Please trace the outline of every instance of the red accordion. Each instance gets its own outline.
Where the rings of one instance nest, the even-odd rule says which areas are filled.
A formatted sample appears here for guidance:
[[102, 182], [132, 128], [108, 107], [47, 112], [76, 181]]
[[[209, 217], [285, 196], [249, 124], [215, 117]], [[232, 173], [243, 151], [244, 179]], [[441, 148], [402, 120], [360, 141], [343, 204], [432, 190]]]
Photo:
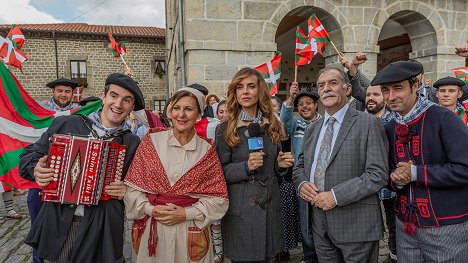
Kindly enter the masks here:
[[126, 150], [126, 146], [115, 142], [101, 140], [88, 137], [83, 137], [70, 135], [54, 134], [50, 139], [51, 142], [47, 166], [54, 169], [54, 177], [50, 184], [44, 187], [42, 198], [43, 201], [67, 204], [88, 205], [97, 205], [100, 200], [108, 200], [115, 197], [105, 194], [105, 188], [116, 179], [121, 180], [123, 171], [124, 161]]

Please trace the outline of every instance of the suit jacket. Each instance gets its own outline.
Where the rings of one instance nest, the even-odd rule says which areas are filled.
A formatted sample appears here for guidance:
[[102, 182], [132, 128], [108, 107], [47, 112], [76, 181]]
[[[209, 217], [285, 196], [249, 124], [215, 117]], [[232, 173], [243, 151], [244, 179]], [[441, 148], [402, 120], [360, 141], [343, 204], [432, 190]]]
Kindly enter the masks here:
[[[326, 212], [324, 217], [326, 222], [328, 234], [335, 240], [343, 242], [357, 242], [374, 241], [383, 238], [383, 224], [377, 192], [388, 183], [388, 141], [382, 124], [379, 118], [369, 114], [361, 112], [349, 107], [345, 115], [330, 156], [330, 161], [325, 173], [324, 191], [333, 189], [338, 206]], [[305, 132], [302, 150], [297, 164], [294, 169], [294, 180], [297, 189], [302, 181], [310, 181], [312, 164], [319, 134], [324, 121], [323, 117], [322, 119], [308, 126]], [[317, 208], [313, 207], [313, 215], [322, 211]], [[316, 218], [312, 218], [313, 225]]]

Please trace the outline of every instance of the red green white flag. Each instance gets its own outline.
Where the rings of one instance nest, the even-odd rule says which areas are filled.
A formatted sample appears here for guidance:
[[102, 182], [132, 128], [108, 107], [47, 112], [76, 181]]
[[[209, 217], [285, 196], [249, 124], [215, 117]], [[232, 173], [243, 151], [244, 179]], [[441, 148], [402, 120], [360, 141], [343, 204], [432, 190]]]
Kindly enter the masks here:
[[281, 64], [282, 56], [281, 52], [277, 51], [276, 51], [273, 59], [270, 61], [260, 65], [254, 68], [255, 69], [261, 73], [265, 80], [268, 86], [268, 88], [270, 95], [274, 95], [278, 91], [280, 79], [281, 71]]
[[14, 75], [0, 62], [0, 180], [13, 186], [21, 189], [34, 188], [40, 188], [37, 184], [21, 178], [18, 171], [19, 159], [20, 154], [24, 152], [24, 148], [28, 145], [37, 141], [50, 125], [55, 117], [64, 115], [77, 114], [88, 115], [101, 107], [101, 102], [99, 101], [89, 104], [81, 108], [62, 112], [57, 112], [45, 109], [38, 104], [24, 89]]
[[27, 57], [21, 49], [24, 43], [25, 38], [19, 27], [14, 24], [5, 38], [0, 36], [0, 58], [7, 64], [16, 67], [21, 71], [21, 64], [28, 59]]
[[452, 70], [454, 73], [455, 77], [460, 79], [464, 81], [464, 82], [468, 82], [468, 66], [463, 67], [453, 68]]
[[331, 41], [330, 37], [328, 33], [320, 21], [316, 16], [317, 15], [313, 14], [312, 15], [308, 20], [308, 35], [310, 40], [311, 38], [311, 42], [315, 42], [317, 47], [317, 51], [322, 55], [322, 49], [325, 44]]
[[310, 63], [314, 55], [314, 51], [312, 50], [312, 46], [309, 39], [300, 28], [301, 27], [297, 27], [296, 33], [296, 37], [295, 58], [295, 65], [299, 66], [302, 65], [306, 65]]
[[110, 42], [110, 46], [112, 50], [114, 57], [121, 57], [125, 55], [126, 53], [126, 48], [124, 43], [120, 42], [117, 43], [113, 36], [113, 35], [109, 28], [108, 31], [108, 38]]

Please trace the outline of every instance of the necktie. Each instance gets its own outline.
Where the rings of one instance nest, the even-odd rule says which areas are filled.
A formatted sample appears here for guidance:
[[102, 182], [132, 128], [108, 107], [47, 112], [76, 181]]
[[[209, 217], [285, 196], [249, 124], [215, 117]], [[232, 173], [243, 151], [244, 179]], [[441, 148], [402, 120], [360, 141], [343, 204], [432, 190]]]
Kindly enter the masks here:
[[330, 117], [328, 121], [328, 125], [323, 138], [322, 141], [317, 158], [317, 163], [314, 175], [314, 181], [318, 188], [319, 188], [320, 192], [324, 192], [324, 182], [325, 172], [328, 165], [329, 160], [332, 148], [332, 142], [334, 130], [333, 125], [335, 121], [335, 117]]

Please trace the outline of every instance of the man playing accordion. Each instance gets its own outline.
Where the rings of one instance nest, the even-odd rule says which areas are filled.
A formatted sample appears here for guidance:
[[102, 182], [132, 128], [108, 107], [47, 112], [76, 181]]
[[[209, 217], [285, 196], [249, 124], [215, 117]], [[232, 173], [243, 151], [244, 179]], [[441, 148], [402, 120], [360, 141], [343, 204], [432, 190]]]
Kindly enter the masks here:
[[[105, 187], [105, 194], [114, 197], [107, 200], [100, 199], [96, 205], [87, 205], [63, 204], [59, 202], [44, 202], [41, 210], [29, 233], [25, 243], [37, 249], [39, 256], [49, 262], [123, 262], [124, 203], [122, 199], [126, 192], [126, 187], [119, 179]], [[106, 81], [102, 108], [88, 116], [76, 115], [57, 117], [48, 129], [37, 142], [29, 146], [21, 157], [20, 166], [20, 173], [28, 180], [35, 181], [41, 186], [45, 187], [54, 181], [54, 170], [51, 166], [53, 162], [48, 162], [48, 157], [50, 146], [50, 139], [53, 134], [68, 134], [78, 136], [89, 136], [94, 139], [98, 139], [115, 142], [127, 146], [123, 163], [122, 181], [125, 175], [139, 143], [138, 137], [130, 132], [129, 125], [126, 121], [127, 116], [134, 110], [144, 109], [144, 100], [140, 89], [133, 79], [123, 74], [116, 73], [108, 76]]]

